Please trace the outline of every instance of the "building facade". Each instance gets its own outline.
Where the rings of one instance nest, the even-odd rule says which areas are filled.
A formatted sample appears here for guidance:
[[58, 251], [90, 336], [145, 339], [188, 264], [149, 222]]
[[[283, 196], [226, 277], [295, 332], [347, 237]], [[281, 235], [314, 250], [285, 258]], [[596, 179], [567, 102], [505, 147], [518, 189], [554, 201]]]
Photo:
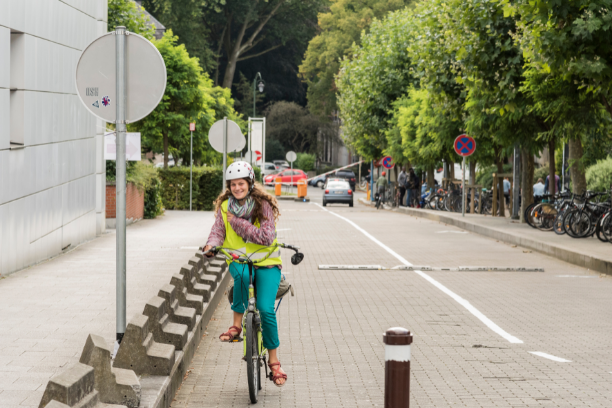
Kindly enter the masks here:
[[0, 0], [0, 274], [5, 275], [50, 258], [104, 232], [105, 226], [105, 166], [103, 154], [103, 136], [106, 124], [89, 113], [76, 95], [75, 80], [76, 64], [83, 49], [94, 39], [107, 31], [107, 0]]

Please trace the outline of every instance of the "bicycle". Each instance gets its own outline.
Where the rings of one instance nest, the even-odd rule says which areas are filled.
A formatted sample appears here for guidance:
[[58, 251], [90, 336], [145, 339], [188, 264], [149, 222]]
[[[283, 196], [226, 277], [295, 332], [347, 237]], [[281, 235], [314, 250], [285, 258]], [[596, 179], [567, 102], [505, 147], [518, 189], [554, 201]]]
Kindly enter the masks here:
[[[241, 251], [229, 248], [218, 247], [214, 247], [204, 254], [212, 253], [215, 255], [220, 252], [231, 262], [248, 265], [249, 274], [248, 305], [242, 320], [243, 345], [243, 358], [247, 364], [247, 375], [250, 399], [252, 403], [257, 403], [258, 397], [258, 392], [262, 389], [261, 382], [261, 365], [265, 366], [266, 378], [273, 380], [272, 369], [268, 375], [268, 367], [266, 363], [266, 355], [267, 351], [263, 345], [263, 341], [260, 315], [257, 309], [254, 266], [269, 258], [269, 256], [279, 248], [291, 249], [295, 252], [291, 258], [291, 264], [298, 265], [304, 258], [304, 254], [299, 252], [299, 247], [281, 243], [278, 243], [274, 246], [269, 246], [261, 249], [273, 249], [269, 254], [264, 257], [253, 260], [250, 258], [258, 252], [256, 252], [248, 256]], [[239, 252], [242, 256], [238, 255]]]

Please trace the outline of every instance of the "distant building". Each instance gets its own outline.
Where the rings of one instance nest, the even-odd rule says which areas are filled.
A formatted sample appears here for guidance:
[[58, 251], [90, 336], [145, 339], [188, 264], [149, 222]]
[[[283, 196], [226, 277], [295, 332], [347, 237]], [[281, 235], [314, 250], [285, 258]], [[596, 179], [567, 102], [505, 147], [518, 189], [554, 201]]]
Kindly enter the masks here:
[[154, 27], [155, 28], [155, 32], [154, 36], [158, 40], [162, 38], [166, 30], [166, 27], [162, 24], [145, 9], [142, 5], [142, 0], [133, 0], [141, 7], [145, 14], [149, 19], [150, 24], [149, 25]]
[[341, 167], [359, 161], [358, 157], [353, 155], [343, 142], [341, 120], [335, 111], [331, 116], [334, 135], [326, 135], [321, 133], [319, 136], [319, 151], [317, 159], [318, 168], [331, 167]]
[[94, 237], [105, 230], [105, 165], [103, 153], [103, 136], [106, 124], [89, 113], [76, 95], [75, 82], [75, 67], [83, 49], [93, 40], [107, 31], [107, 0], [68, 1], [46, 0], [37, 2], [0, 0], [0, 274], [5, 275], [47, 259]]

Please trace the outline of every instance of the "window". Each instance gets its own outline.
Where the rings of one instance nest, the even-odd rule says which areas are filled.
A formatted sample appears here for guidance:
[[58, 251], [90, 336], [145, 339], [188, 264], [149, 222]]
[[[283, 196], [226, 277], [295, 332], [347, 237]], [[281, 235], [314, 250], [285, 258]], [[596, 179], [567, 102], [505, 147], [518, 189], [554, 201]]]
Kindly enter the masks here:
[[24, 76], [25, 72], [25, 37], [23, 33], [12, 30], [10, 36], [10, 143], [11, 149], [19, 148], [23, 148], [24, 144], [24, 128], [25, 96], [24, 94], [25, 80]]

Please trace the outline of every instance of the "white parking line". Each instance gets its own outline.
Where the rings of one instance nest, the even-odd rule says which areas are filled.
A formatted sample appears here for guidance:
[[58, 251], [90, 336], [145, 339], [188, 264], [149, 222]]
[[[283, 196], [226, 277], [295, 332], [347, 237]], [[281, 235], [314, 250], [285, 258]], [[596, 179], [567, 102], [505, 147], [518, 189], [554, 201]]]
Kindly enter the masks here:
[[[431, 277], [420, 270], [416, 270], [415, 272], [452, 298], [465, 308], [488, 327], [493, 331], [511, 343], [523, 343], [523, 341], [509, 334], [488, 318], [466, 300], [459, 296]], [[390, 248], [374, 237], [369, 233], [352, 221], [335, 213], [328, 210], [316, 203], [310, 203], [318, 206], [325, 211], [345, 221], [350, 224], [397, 259], [406, 266], [411, 266], [413, 265]]]
[[529, 353], [545, 358], [549, 359], [553, 361], [565, 363], [567, 362], [571, 362], [571, 360], [569, 360], [558, 357], [542, 352], [538, 352], [530, 351]]

